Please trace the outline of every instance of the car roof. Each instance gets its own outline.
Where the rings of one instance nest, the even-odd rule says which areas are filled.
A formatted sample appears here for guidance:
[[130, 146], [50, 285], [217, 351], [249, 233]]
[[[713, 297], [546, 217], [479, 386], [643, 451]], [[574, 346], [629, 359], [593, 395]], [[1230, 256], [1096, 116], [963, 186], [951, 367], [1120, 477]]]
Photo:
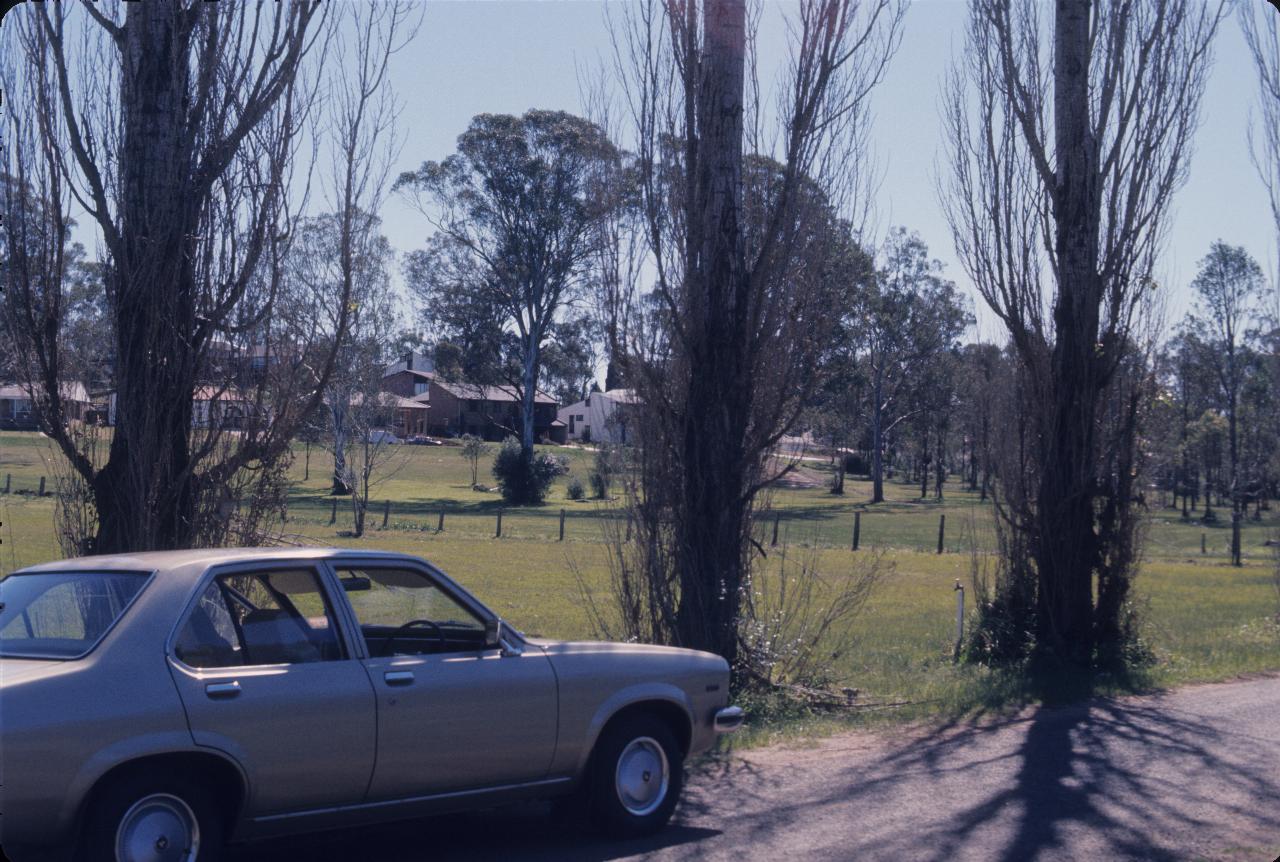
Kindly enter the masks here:
[[219, 548], [142, 552], [127, 554], [84, 556], [55, 561], [24, 568], [13, 574], [24, 573], [95, 570], [100, 571], [155, 571], [160, 572], [196, 566], [203, 568], [226, 563], [249, 562], [256, 560], [275, 561], [326, 559], [347, 556], [363, 558], [412, 559], [410, 555], [383, 551], [330, 547], [258, 547], [254, 548]]

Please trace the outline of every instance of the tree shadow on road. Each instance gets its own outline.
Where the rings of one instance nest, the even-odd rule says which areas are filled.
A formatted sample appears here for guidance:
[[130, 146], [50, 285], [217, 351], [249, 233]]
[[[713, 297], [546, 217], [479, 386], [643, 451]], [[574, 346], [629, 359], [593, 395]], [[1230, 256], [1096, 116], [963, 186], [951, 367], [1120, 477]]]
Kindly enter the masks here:
[[[1039, 858], [1192, 859], [1228, 847], [1269, 847], [1280, 835], [1280, 780], [1273, 759], [1275, 740], [1260, 740], [1219, 727], [1209, 719], [1181, 710], [1161, 699], [1102, 699], [1069, 706], [1031, 708], [1012, 718], [954, 721], [926, 734], [887, 744], [889, 750], [834, 772], [824, 793], [783, 794], [787, 804], [773, 806], [768, 817], [747, 818], [725, 828], [740, 847], [759, 846], [777, 840], [776, 831], [802, 821], [823, 823], [823, 808], [834, 818], [856, 817], [858, 826], [847, 831], [851, 843], [826, 845], [831, 856], [947, 860], [975, 858], [1017, 862]], [[735, 787], [717, 791], [766, 800], [781, 795], [758, 775], [730, 774], [722, 779]]]

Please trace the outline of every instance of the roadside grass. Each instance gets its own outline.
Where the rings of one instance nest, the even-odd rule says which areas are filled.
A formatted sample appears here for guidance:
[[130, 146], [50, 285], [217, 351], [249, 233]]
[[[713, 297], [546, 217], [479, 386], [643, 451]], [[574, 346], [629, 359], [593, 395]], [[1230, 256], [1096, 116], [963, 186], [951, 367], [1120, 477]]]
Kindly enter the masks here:
[[[990, 509], [954, 480], [948, 483], [945, 501], [919, 500], [919, 487], [889, 481], [886, 503], [869, 505], [870, 483], [850, 480], [844, 497], [832, 496], [824, 487], [774, 488], [770, 503], [779, 520], [779, 548], [772, 547], [772, 515], [756, 524], [756, 537], [774, 567], [782, 551], [808, 554], [828, 579], [848, 578], [870, 551], [881, 551], [893, 568], [865, 607], [854, 648], [835, 659], [837, 685], [859, 689], [854, 708], [833, 715], [778, 709], [776, 704], [747, 704], [775, 719], [748, 727], [736, 745], [810, 736], [845, 727], [919, 720], [943, 721], [1097, 694], [1109, 695], [1280, 670], [1280, 644], [1272, 549], [1264, 545], [1280, 523], [1275, 510], [1244, 522], [1245, 566], [1236, 569], [1227, 564], [1228, 519], [1220, 509], [1216, 526], [1182, 521], [1178, 513], [1158, 508], [1151, 513], [1145, 556], [1134, 592], [1142, 610], [1143, 636], [1157, 659], [1154, 665], [1124, 678], [1090, 675], [1040, 677], [953, 663], [956, 580], [969, 587], [972, 549], [989, 553], [994, 546]], [[365, 538], [352, 538], [350, 500], [339, 498], [335, 524], [328, 489], [331, 460], [321, 447], [312, 447], [309, 479], [304, 479], [304, 450], [295, 451], [287, 528], [298, 543], [379, 548], [427, 557], [525, 632], [558, 639], [593, 636], [583, 588], [601, 607], [609, 605], [609, 574], [602, 522], [623, 517], [615, 502], [568, 501], [562, 476], [543, 507], [504, 508], [497, 493], [473, 490], [468, 465], [455, 447], [404, 447], [396, 454], [396, 472], [374, 491]], [[41, 434], [0, 431], [0, 488], [11, 473], [13, 494], [0, 495], [0, 574], [60, 555], [53, 534], [53, 501], [32, 494], [54, 454]], [[569, 458], [571, 472], [585, 481], [594, 452], [561, 446], [550, 451]], [[854, 512], [861, 512], [860, 552], [849, 551]], [[946, 515], [946, 554], [936, 554], [939, 515]], [[824, 463], [805, 463], [810, 474], [830, 475]], [[392, 500], [387, 529], [381, 529], [383, 500]], [[565, 509], [565, 542], [558, 541], [560, 510]], [[503, 512], [502, 539], [494, 538], [498, 510]], [[480, 483], [493, 482], [482, 461]], [[445, 513], [445, 531], [436, 531], [441, 510]], [[1199, 553], [1204, 533], [1207, 553]]]

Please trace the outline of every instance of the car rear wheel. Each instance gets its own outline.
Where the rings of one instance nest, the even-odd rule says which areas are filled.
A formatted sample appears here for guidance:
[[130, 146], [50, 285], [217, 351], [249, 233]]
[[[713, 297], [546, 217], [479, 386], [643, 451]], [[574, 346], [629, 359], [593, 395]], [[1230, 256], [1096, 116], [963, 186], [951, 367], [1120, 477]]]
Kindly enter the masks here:
[[671, 817], [683, 786], [683, 754], [669, 725], [656, 716], [635, 715], [607, 728], [597, 745], [591, 776], [591, 807], [594, 823], [609, 835], [628, 837], [651, 834], [663, 828]]
[[222, 817], [208, 791], [197, 783], [181, 777], [162, 777], [139, 773], [114, 782], [99, 793], [90, 811], [84, 836], [84, 857], [95, 862], [213, 862], [220, 857], [224, 836]]

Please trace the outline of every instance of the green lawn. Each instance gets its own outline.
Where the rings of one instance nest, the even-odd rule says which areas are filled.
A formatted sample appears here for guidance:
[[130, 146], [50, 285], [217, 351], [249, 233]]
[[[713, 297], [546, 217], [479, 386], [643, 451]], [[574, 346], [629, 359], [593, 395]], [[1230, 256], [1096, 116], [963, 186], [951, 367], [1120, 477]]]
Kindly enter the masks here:
[[[300, 448], [293, 465], [289, 528], [302, 542], [383, 548], [417, 554], [430, 559], [526, 631], [554, 637], [580, 637], [592, 634], [576, 570], [599, 601], [606, 601], [608, 576], [601, 520], [620, 516], [610, 503], [567, 500], [562, 477], [544, 507], [504, 509], [502, 539], [494, 539], [495, 517], [502, 506], [497, 493], [471, 490], [468, 466], [455, 447], [403, 447], [393, 473], [376, 489], [366, 537], [352, 539], [350, 505], [340, 501], [337, 522], [331, 526], [332, 500], [326, 493], [327, 453], [313, 446], [309, 481], [304, 481], [304, 454]], [[882, 549], [894, 568], [870, 602], [860, 624], [857, 648], [841, 660], [842, 683], [859, 688], [866, 699], [916, 702], [895, 716], [967, 711], [1020, 698], [1019, 681], [978, 668], [958, 668], [949, 661], [954, 630], [955, 578], [968, 585], [974, 539], [983, 550], [991, 548], [990, 510], [953, 480], [942, 503], [918, 500], [919, 488], [889, 481], [887, 503], [867, 506], [869, 483], [850, 480], [845, 497], [833, 497], [823, 488], [778, 488], [771, 494], [784, 544], [813, 555], [825, 575], [845, 577], [869, 550]], [[1224, 518], [1214, 527], [1182, 522], [1175, 511], [1155, 510], [1150, 517], [1146, 552], [1136, 591], [1144, 608], [1145, 635], [1160, 661], [1139, 683], [1159, 686], [1280, 670], [1280, 628], [1275, 625], [1274, 549], [1264, 546], [1280, 525], [1276, 511], [1265, 512], [1262, 522], [1247, 521], [1244, 532], [1245, 566], [1226, 565], [1229, 530]], [[13, 493], [0, 496], [0, 574], [59, 555], [52, 531], [53, 498], [31, 495], [53, 457], [46, 439], [35, 433], [0, 432], [0, 486], [11, 473]], [[565, 447], [554, 452], [570, 457], [573, 471], [585, 481], [593, 453]], [[854, 512], [861, 511], [861, 551], [849, 551]], [[946, 554], [935, 554], [939, 516], [946, 514]], [[759, 523], [756, 536], [767, 549], [771, 537], [772, 519]], [[388, 529], [381, 529], [383, 499], [393, 500]], [[566, 542], [556, 541], [561, 508], [566, 509]], [[824, 463], [805, 465], [814, 475], [827, 476]], [[445, 511], [445, 531], [435, 532], [441, 510]], [[493, 482], [482, 463], [480, 482]], [[1208, 553], [1200, 554], [1201, 534], [1205, 534]]]

